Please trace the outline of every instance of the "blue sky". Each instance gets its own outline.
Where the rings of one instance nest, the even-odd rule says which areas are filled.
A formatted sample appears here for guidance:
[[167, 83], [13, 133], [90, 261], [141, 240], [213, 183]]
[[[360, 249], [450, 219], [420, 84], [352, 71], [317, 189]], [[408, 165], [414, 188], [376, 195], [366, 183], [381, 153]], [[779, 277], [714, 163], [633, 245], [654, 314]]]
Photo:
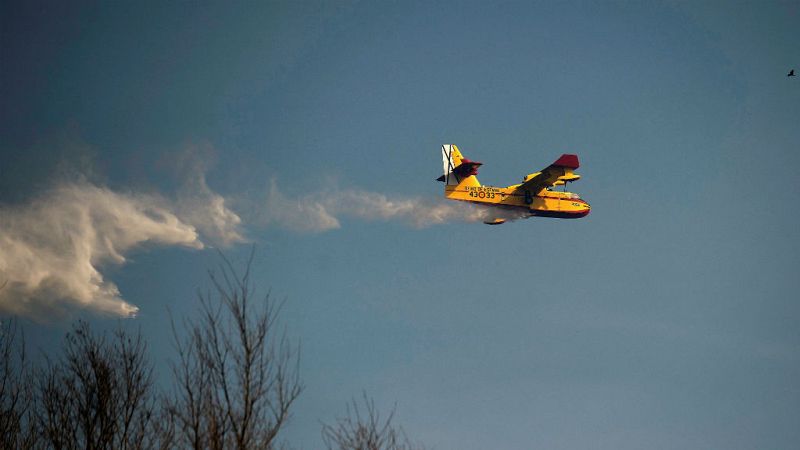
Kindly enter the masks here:
[[[260, 290], [288, 300], [282, 315], [289, 334], [302, 341], [302, 375], [306, 385], [285, 438], [299, 448], [320, 448], [319, 423], [343, 414], [346, 401], [366, 390], [384, 410], [397, 404], [399, 421], [413, 438], [440, 449], [713, 448], [792, 448], [800, 438], [800, 352], [796, 167], [800, 166], [800, 84], [786, 72], [800, 69], [800, 2], [386, 2], [382, 1], [203, 4], [3, 4], [0, 73], [0, 200], [4, 235], [53, 251], [70, 261], [73, 251], [46, 227], [13, 228], [48, 216], [66, 236], [81, 237], [56, 212], [71, 200], [111, 221], [128, 217], [120, 205], [153, 209], [130, 222], [147, 225], [154, 212], [174, 216], [180, 224], [148, 235], [128, 234], [122, 264], [105, 248], [92, 266], [120, 291], [117, 299], [140, 309], [124, 326], [143, 330], [161, 376], [171, 354], [166, 309], [190, 317], [196, 309], [195, 290], [207, 285], [205, 271], [218, 263], [214, 246], [241, 263], [256, 243], [255, 278]], [[529, 219], [492, 227], [457, 219], [419, 228], [410, 216], [371, 211], [360, 214], [330, 199], [386, 198], [394, 206], [407, 202], [433, 208], [441, 194], [439, 145], [455, 142], [469, 158], [483, 162], [481, 182], [508, 186], [567, 152], [580, 155], [582, 179], [571, 187], [592, 204], [592, 214], [578, 221]], [[98, 302], [57, 299], [39, 288], [36, 312], [25, 316], [33, 345], [53, 352], [73, 317], [88, 317], [98, 329], [113, 328], [119, 320], [97, 312]], [[13, 267], [15, 250], [0, 240], [0, 273], [27, 287]], [[71, 197], [56, 188], [66, 185], [101, 189], [91, 198], [81, 189]], [[321, 226], [320, 203], [339, 226]], [[58, 273], [60, 283], [77, 274]]]

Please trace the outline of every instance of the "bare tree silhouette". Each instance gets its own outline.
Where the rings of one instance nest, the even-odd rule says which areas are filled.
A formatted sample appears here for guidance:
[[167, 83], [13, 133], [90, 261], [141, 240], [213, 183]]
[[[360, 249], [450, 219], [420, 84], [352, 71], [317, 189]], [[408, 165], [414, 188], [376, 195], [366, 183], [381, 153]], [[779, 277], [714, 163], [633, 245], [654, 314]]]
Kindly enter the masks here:
[[147, 358], [145, 344], [139, 333], [131, 336], [120, 328], [114, 333], [111, 341], [106, 340], [106, 335], [94, 335], [86, 322], [79, 321], [66, 336], [63, 355], [55, 361], [48, 360], [46, 367], [38, 371], [36, 378], [36, 415], [38, 427], [48, 449], [146, 449], [159, 447], [159, 437], [155, 431], [155, 418], [158, 413], [156, 396], [153, 389], [152, 368]]
[[179, 357], [172, 367], [175, 384], [174, 394], [169, 401], [168, 409], [175, 423], [175, 435], [179, 445], [194, 449], [272, 449], [277, 447], [277, 437], [289, 417], [291, 406], [302, 390], [302, 384], [299, 378], [299, 347], [291, 344], [277, 322], [282, 302], [274, 302], [268, 292], [260, 301], [254, 302], [250, 274], [253, 252], [241, 276], [223, 255], [219, 275], [211, 271], [212, 292], [198, 295], [200, 302], [200, 319], [183, 322], [188, 337], [182, 338], [173, 321], [173, 332]]
[[[283, 302], [275, 302], [268, 293], [255, 302], [250, 273], [254, 255], [252, 251], [241, 276], [223, 255], [218, 273], [210, 272], [211, 291], [199, 294], [199, 318], [182, 320], [183, 329], [179, 332], [173, 319], [172, 326], [178, 357], [172, 364], [173, 388], [161, 396], [154, 385], [152, 366], [147, 357], [147, 346], [140, 333], [130, 334], [120, 327], [111, 335], [93, 333], [87, 322], [78, 321], [66, 335], [62, 354], [34, 368], [26, 360], [24, 337], [15, 320], [0, 323], [0, 448], [72, 450], [208, 449], [271, 450], [280, 447], [280, 433], [290, 416], [290, 410], [303, 389], [299, 374], [300, 348], [288, 339], [278, 320]], [[322, 438], [327, 450], [416, 450], [424, 447], [412, 443], [403, 430], [393, 424], [394, 409], [383, 420], [371, 399], [364, 393], [362, 406], [355, 399], [347, 405], [346, 415], [330, 425], [323, 423]]]
[[408, 450], [423, 449], [424, 447], [412, 443], [403, 430], [393, 425], [395, 409], [391, 411], [385, 420], [381, 420], [380, 414], [376, 409], [373, 400], [364, 393], [363, 396], [364, 416], [355, 399], [347, 405], [347, 413], [345, 417], [338, 418], [335, 424], [323, 424], [322, 433], [323, 440], [328, 450]]
[[38, 434], [35, 428], [35, 423], [32, 419], [33, 387], [30, 376], [30, 369], [27, 359], [24, 336], [16, 321], [12, 319], [0, 323], [0, 441], [9, 448], [22, 449], [30, 449], [36, 447], [38, 440]]

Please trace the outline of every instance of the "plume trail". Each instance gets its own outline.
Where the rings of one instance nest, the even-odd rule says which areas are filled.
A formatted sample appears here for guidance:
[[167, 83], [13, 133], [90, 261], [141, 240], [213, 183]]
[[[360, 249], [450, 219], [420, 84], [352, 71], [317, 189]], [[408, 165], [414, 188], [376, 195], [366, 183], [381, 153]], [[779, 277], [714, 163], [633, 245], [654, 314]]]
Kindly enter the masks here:
[[499, 218], [515, 220], [526, 216], [515, 212], [492, 209], [466, 203], [444, 201], [440, 199], [390, 197], [384, 194], [354, 189], [344, 189], [330, 188], [318, 193], [292, 199], [283, 194], [279, 189], [275, 180], [272, 180], [267, 198], [265, 210], [261, 219], [262, 223], [300, 232], [321, 232], [342, 227], [339, 219], [347, 217], [372, 221], [399, 221], [416, 228], [451, 222], [475, 222]]
[[222, 197], [210, 191], [202, 179], [193, 189], [188, 189], [179, 195], [179, 201], [171, 201], [157, 195], [121, 193], [84, 182], [61, 184], [26, 204], [0, 207], [0, 285], [6, 284], [0, 291], [0, 312], [26, 316], [42, 321], [65, 315], [71, 308], [81, 308], [100, 313], [124, 317], [134, 317], [139, 308], [124, 300], [115, 284], [105, 279], [97, 268], [105, 264], [122, 264], [126, 262], [125, 254], [135, 247], [147, 245], [179, 246], [198, 249], [204, 246], [200, 236], [224, 245], [244, 240], [238, 230], [240, 218], [227, 208]]
[[[24, 204], [0, 207], [0, 314], [24, 315], [41, 322], [60, 317], [77, 308], [120, 317], [134, 317], [139, 309], [125, 300], [115, 284], [105, 279], [100, 270], [106, 264], [125, 264], [128, 251], [141, 246], [177, 246], [200, 249], [204, 247], [204, 242], [224, 246], [246, 241], [241, 232], [242, 219], [226, 205], [226, 199], [209, 188], [206, 182], [204, 168], [197, 166], [184, 173], [186, 181], [172, 200], [156, 194], [121, 193], [86, 182], [63, 183]], [[451, 222], [476, 222], [500, 217], [511, 221], [523, 215], [438, 199], [390, 196], [365, 190], [329, 188], [319, 193], [293, 198], [283, 195], [273, 179], [267, 196], [265, 208], [259, 208], [258, 225], [277, 226], [294, 231], [314, 233], [340, 228], [344, 218], [374, 221], [398, 221], [416, 228]]]

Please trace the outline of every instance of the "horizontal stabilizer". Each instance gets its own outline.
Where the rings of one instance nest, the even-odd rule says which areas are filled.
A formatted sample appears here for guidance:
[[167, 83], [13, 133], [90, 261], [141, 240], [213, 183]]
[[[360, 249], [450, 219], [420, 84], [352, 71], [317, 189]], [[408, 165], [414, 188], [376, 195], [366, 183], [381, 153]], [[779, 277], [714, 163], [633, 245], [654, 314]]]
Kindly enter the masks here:
[[[483, 164], [479, 162], [474, 162], [467, 159], [463, 159], [461, 164], [454, 168], [449, 175], [455, 174], [457, 176], [456, 180], [460, 180], [465, 178], [469, 176], [474, 176], [478, 174], [477, 168]], [[436, 179], [438, 181], [445, 182], [447, 176], [443, 175]]]

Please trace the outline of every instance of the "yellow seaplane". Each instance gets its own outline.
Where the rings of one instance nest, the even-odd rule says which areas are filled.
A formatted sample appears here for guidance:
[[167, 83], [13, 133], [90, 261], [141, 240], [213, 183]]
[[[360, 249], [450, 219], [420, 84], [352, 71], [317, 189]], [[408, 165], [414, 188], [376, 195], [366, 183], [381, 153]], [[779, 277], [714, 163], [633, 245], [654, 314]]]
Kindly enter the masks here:
[[[539, 172], [532, 173], [524, 177], [522, 183], [505, 187], [498, 187], [481, 185], [476, 177], [478, 167], [483, 164], [463, 157], [456, 145], [445, 143], [442, 147], [443, 167], [443, 175], [436, 180], [445, 183], [444, 196], [448, 199], [464, 201], [491, 207], [497, 209], [497, 216], [483, 222], [487, 224], [495, 225], [504, 223], [509, 215], [528, 217], [533, 216], [559, 218], [580, 218], [589, 214], [591, 206], [576, 193], [566, 192], [566, 184], [578, 180], [581, 176], [572, 172], [579, 167], [578, 156], [573, 154], [564, 154], [553, 163]], [[552, 190], [556, 186], [564, 186], [564, 191]]]

